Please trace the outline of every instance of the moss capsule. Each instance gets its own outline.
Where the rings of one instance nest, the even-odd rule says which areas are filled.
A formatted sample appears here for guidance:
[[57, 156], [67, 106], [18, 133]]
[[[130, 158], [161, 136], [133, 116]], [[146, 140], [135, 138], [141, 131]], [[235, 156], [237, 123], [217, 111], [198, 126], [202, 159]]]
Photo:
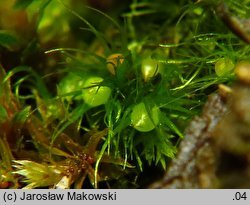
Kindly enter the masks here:
[[110, 55], [107, 59], [107, 68], [110, 73], [114, 75], [116, 74], [116, 69], [119, 65], [123, 63], [124, 59], [124, 56], [121, 54], [118, 53]]
[[143, 77], [144, 81], [147, 82], [153, 77], [160, 72], [159, 71], [160, 67], [158, 61], [154, 59], [148, 58], [147, 58], [142, 61], [141, 70]]
[[218, 76], [222, 76], [227, 74], [231, 74], [229, 73], [232, 72], [235, 66], [232, 60], [228, 58], [222, 58], [218, 60], [215, 65], [215, 72]]
[[72, 94], [69, 93], [79, 90], [83, 88], [85, 79], [76, 75], [77, 74], [69, 73], [68, 75], [61, 80], [58, 86], [58, 91], [59, 95], [65, 95], [65, 99], [68, 101], [74, 100], [78, 100], [82, 99], [81, 95], [75, 96]]
[[160, 112], [158, 107], [154, 106], [153, 106], [151, 110], [148, 110], [143, 102], [142, 102], [138, 104], [134, 106], [134, 107], [131, 114], [131, 122], [134, 128], [139, 131], [142, 132], [148, 132], [154, 129], [159, 122], [159, 116]]
[[86, 103], [92, 107], [95, 107], [106, 103], [111, 94], [111, 90], [109, 87], [105, 86], [99, 86], [99, 85], [103, 80], [103, 78], [94, 76], [96, 77], [90, 77], [85, 81], [82, 95], [85, 102]]

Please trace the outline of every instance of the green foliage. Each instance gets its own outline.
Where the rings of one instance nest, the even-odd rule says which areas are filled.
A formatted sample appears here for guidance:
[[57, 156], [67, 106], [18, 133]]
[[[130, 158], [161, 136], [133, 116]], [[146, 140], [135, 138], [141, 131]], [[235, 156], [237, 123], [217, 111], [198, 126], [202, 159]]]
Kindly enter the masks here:
[[26, 182], [28, 185], [23, 188], [25, 189], [30, 189], [38, 187], [47, 187], [53, 185], [57, 182], [57, 184], [60, 180], [60, 177], [61, 171], [59, 170], [54, 166], [48, 166], [30, 161], [26, 160], [19, 160], [13, 162], [17, 164], [13, 166], [19, 170], [14, 172], [15, 173], [21, 175], [25, 177], [24, 182]]
[[[234, 65], [238, 62], [249, 58], [250, 49], [228, 30], [216, 14], [217, 1], [167, 1], [132, 1], [122, 9], [127, 13], [119, 13], [118, 17], [112, 11], [106, 13], [86, 5], [76, 8], [73, 0], [63, 1], [27, 1], [19, 0], [12, 6], [25, 12], [31, 21], [35, 19], [35, 43], [37, 40], [39, 53], [43, 53], [48, 47], [45, 58], [43, 54], [36, 59], [36, 63], [31, 65], [24, 58], [33, 58], [31, 46], [24, 49], [26, 53], [20, 51], [20, 64], [8, 70], [7, 75], [1, 68], [0, 83], [0, 128], [4, 128], [6, 139], [0, 133], [1, 158], [0, 171], [6, 174], [7, 171], [24, 177], [25, 189], [38, 187], [81, 188], [87, 176], [92, 187], [98, 187], [99, 182], [115, 179], [124, 183], [124, 176], [131, 171], [135, 177], [144, 170], [147, 165], [166, 170], [168, 163], [177, 154], [179, 141], [183, 139], [183, 131], [194, 115], [198, 114], [208, 95], [216, 90], [216, 84], [229, 83], [234, 79]], [[8, 49], [17, 43], [17, 39], [9, 32], [0, 32], [0, 45]], [[242, 6], [230, 0], [226, 2], [236, 15], [248, 17], [245, 0]], [[15, 182], [15, 188], [19, 183], [8, 175], [7, 179]], [[12, 153], [19, 157], [13, 161]], [[64, 44], [73, 48], [63, 48]], [[10, 80], [14, 82], [12, 91]], [[12, 133], [16, 134], [13, 139]]]
[[6, 110], [5, 109], [1, 104], [0, 106], [0, 121], [1, 123], [5, 121], [6, 120], [8, 115], [7, 114]]
[[18, 42], [17, 38], [12, 34], [10, 32], [2, 30], [0, 30], [0, 46], [3, 46], [8, 48], [9, 49]]
[[35, 0], [17, 0], [15, 3], [14, 8], [19, 9], [24, 9], [28, 7], [26, 6], [28, 6]]

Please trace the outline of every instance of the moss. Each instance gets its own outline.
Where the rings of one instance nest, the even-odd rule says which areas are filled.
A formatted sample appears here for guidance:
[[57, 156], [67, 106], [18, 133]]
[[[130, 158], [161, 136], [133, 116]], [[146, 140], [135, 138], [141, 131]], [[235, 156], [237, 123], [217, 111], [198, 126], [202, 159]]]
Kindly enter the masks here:
[[[179, 143], [183, 138], [183, 130], [190, 120], [199, 113], [209, 94], [215, 92], [218, 84], [222, 83], [229, 84], [234, 80], [234, 65], [239, 61], [248, 59], [250, 49], [230, 31], [216, 13], [218, 6], [217, 1], [168, 1], [168, 5], [162, 0], [153, 1], [130, 1], [99, 6], [102, 10], [91, 7], [91, 1], [70, 0], [66, 2], [52, 0], [44, 1], [32, 1], [25, 2], [21, 0], [7, 4], [14, 17], [21, 16], [26, 20], [16, 25], [6, 27], [6, 22], [0, 22], [5, 31], [0, 31], [0, 59], [3, 67], [0, 78], [0, 127], [6, 130], [5, 135], [1, 135], [1, 145], [6, 151], [1, 153], [0, 171], [7, 174], [0, 182], [10, 187], [52, 187], [66, 185], [66, 187], [97, 187], [102, 180], [102, 186], [107, 187], [111, 184], [122, 184], [128, 188], [142, 185], [135, 180], [146, 173], [145, 167], [155, 167], [161, 174], [176, 155]], [[241, 5], [229, 0], [225, 2], [230, 9], [225, 13], [243, 18], [248, 17], [246, 0]], [[147, 113], [148, 128], [139, 129], [135, 124], [133, 119], [140, 120], [140, 115], [135, 113], [135, 109], [142, 101], [144, 106], [139, 112]], [[51, 178], [43, 184], [38, 183], [43, 175], [37, 176], [33, 167], [43, 170], [50, 170]], [[88, 89], [94, 96], [94, 107], [89, 101]], [[91, 75], [100, 80], [92, 84], [87, 80]], [[16, 181], [15, 175], [22, 175], [24, 180]], [[24, 35], [20, 30], [26, 29], [29, 35]], [[0, 14], [1, 20], [4, 19], [4, 14]], [[90, 183], [86, 185], [87, 175]], [[118, 56], [115, 61], [111, 56]], [[3, 5], [0, 10], [5, 10]]]

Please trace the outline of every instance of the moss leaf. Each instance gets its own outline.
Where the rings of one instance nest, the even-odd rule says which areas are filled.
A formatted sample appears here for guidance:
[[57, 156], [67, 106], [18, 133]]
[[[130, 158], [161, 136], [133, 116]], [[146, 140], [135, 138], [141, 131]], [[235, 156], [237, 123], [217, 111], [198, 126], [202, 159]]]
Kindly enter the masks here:
[[16, 0], [16, 1], [13, 7], [15, 9], [24, 9], [28, 7], [34, 0]]
[[0, 46], [1, 46], [5, 47], [9, 49], [12, 46], [18, 42], [16, 41], [18, 41], [16, 37], [8, 31], [2, 30], [0, 30]]

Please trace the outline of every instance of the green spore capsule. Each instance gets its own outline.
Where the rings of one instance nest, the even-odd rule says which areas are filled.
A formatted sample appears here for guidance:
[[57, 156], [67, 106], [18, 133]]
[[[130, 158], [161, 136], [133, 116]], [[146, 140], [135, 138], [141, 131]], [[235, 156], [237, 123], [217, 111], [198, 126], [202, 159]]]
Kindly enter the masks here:
[[80, 91], [84, 86], [85, 79], [72, 73], [70, 73], [65, 77], [63, 78], [59, 84], [58, 89], [58, 94], [64, 96], [64, 97], [67, 101], [78, 100], [82, 99], [81, 94], [81, 92], [79, 93], [80, 95], [74, 95], [73, 92]]
[[227, 74], [230, 74], [233, 70], [235, 66], [232, 60], [228, 58], [222, 58], [218, 60], [215, 65], [215, 72], [217, 75], [218, 76], [223, 76]]
[[100, 84], [103, 80], [103, 78], [95, 76], [96, 77], [90, 77], [86, 80], [84, 84], [84, 88], [82, 94], [85, 103], [92, 107], [95, 107], [106, 103], [109, 98], [111, 93], [111, 89], [109, 87], [105, 86], [100, 86]]
[[159, 116], [160, 112], [158, 107], [154, 106], [150, 109], [152, 110], [148, 110], [143, 102], [140, 103], [134, 106], [131, 115], [131, 120], [133, 127], [137, 130], [141, 132], [148, 132], [154, 129], [159, 122]]
[[146, 58], [146, 59], [142, 61], [141, 70], [145, 83], [146, 82], [148, 81], [158, 73], [159, 73], [160, 68], [158, 63], [157, 60], [149, 58]]

